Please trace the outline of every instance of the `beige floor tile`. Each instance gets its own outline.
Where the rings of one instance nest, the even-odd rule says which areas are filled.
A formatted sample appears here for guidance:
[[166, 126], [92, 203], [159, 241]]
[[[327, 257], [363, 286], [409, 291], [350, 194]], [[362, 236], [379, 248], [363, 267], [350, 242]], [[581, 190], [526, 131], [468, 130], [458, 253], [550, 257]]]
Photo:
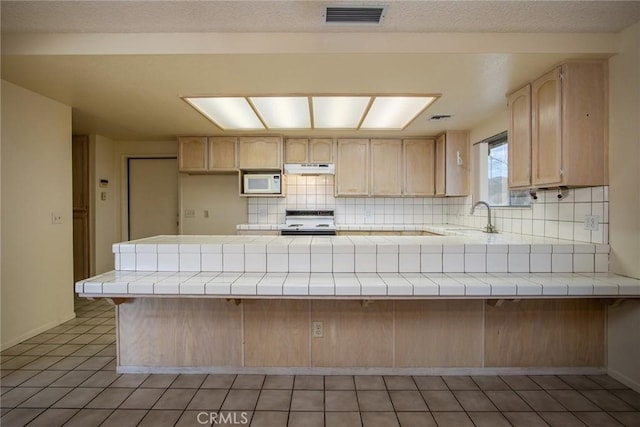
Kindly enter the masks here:
[[225, 399], [228, 392], [226, 389], [199, 389], [196, 393], [186, 409], [197, 409], [209, 411], [218, 411], [221, 407]]
[[581, 422], [573, 413], [569, 412], [539, 412], [538, 414], [546, 421], [549, 426], [554, 427], [584, 427], [584, 423]]
[[325, 427], [354, 427], [361, 426], [361, 418], [360, 413], [356, 412], [325, 412]]
[[486, 391], [485, 393], [497, 408], [501, 411], [531, 411], [531, 408], [527, 405], [525, 401], [520, 398], [514, 391]]
[[116, 409], [99, 427], [136, 427], [145, 415], [147, 411], [146, 410], [124, 409]]
[[126, 400], [129, 395], [133, 392], [133, 389], [121, 388], [106, 388], [99, 394], [90, 402], [85, 406], [88, 408], [105, 409], [112, 408], [116, 408]]
[[112, 387], [135, 388], [140, 386], [149, 376], [148, 374], [123, 374], [115, 381], [111, 384], [111, 388]]
[[389, 393], [387, 391], [377, 390], [358, 390], [357, 395], [360, 411], [393, 411], [394, 409]]
[[104, 390], [100, 388], [76, 388], [72, 390], [61, 399], [51, 406], [57, 408], [82, 408], [91, 401], [99, 394]]
[[147, 412], [145, 416], [138, 425], [138, 427], [156, 427], [164, 425], [169, 425], [173, 426], [178, 420], [182, 414], [182, 411], [178, 410], [152, 410]]
[[153, 407], [153, 409], [185, 409], [195, 394], [197, 389], [170, 389], [172, 388], [166, 390], [164, 394], [160, 398]]
[[577, 390], [589, 390], [602, 389], [603, 387], [599, 384], [588, 377], [583, 375], [559, 375], [559, 378], [568, 384], [572, 387]]
[[252, 418], [251, 423], [251, 427], [287, 427], [288, 419], [288, 412], [264, 411], [255, 411]]
[[635, 411], [633, 412], [610, 412], [609, 414], [625, 426], [628, 427], [635, 427], [640, 426], [640, 411]]
[[206, 374], [180, 374], [170, 386], [172, 388], [198, 388], [202, 385], [205, 380], [207, 376]]
[[474, 427], [473, 423], [466, 413], [462, 412], [433, 412], [432, 414], [437, 423], [439, 427]]
[[430, 412], [398, 412], [396, 414], [400, 423], [400, 427], [438, 427]]
[[293, 392], [291, 406], [291, 411], [320, 411], [324, 410], [324, 391], [316, 390], [294, 390]]
[[111, 409], [82, 409], [75, 414], [65, 425], [65, 427], [91, 427], [98, 426], [114, 411]]
[[295, 376], [293, 375], [267, 375], [263, 384], [263, 389], [287, 389], [291, 390], [293, 387]]
[[507, 419], [499, 412], [467, 412], [467, 414], [471, 419], [476, 427], [511, 427], [511, 425]]
[[391, 390], [389, 394], [393, 404], [395, 411], [428, 411], [427, 406], [419, 391], [415, 390]]
[[222, 406], [222, 410], [235, 411], [254, 411], [260, 391], [260, 390], [231, 389], [228, 393]]
[[436, 411], [440, 412], [445, 411], [462, 411], [463, 409], [450, 391], [432, 390], [423, 390], [421, 393], [430, 411]]
[[553, 390], [572, 389], [572, 387], [566, 383], [556, 376], [552, 375], [545, 375], [543, 376], [530, 376], [530, 378], [542, 388], [546, 390]]
[[231, 388], [236, 376], [235, 374], [212, 374], [207, 376], [207, 377], [201, 386], [201, 388], [220, 389], [226, 389]]
[[624, 390], [613, 390], [612, 393], [630, 405], [636, 409], [634, 410], [640, 411], [640, 393], [634, 391], [629, 389]]
[[411, 376], [384, 376], [383, 378], [385, 383], [388, 390], [417, 390], [417, 387]]
[[353, 376], [330, 375], [324, 377], [325, 386], [325, 390], [355, 390], [355, 382]]
[[80, 410], [76, 408], [70, 409], [62, 409], [48, 408], [32, 421], [29, 423], [29, 427], [56, 427], [61, 426], [64, 424], [73, 416]]
[[477, 384], [470, 377], [466, 376], [442, 376], [443, 379], [447, 385], [450, 390], [478, 390], [479, 388]]
[[399, 422], [395, 413], [393, 412], [361, 412], [361, 418], [363, 427], [399, 427]]
[[294, 382], [294, 389], [299, 390], [324, 390], [324, 377], [320, 375], [296, 375]]
[[325, 393], [325, 411], [358, 411], [359, 409], [357, 397], [355, 390], [327, 390]]
[[260, 394], [256, 407], [256, 411], [289, 411], [291, 404], [292, 394], [292, 390], [265, 390], [263, 389]]
[[514, 427], [546, 427], [547, 423], [537, 414], [534, 412], [503, 412], [503, 415], [511, 422]]
[[178, 375], [172, 374], [151, 374], [141, 385], [140, 387], [149, 388], [168, 388]]
[[510, 390], [509, 386], [500, 378], [501, 377], [488, 375], [486, 376], [481, 375], [479, 376], [472, 376], [473, 381], [478, 385], [481, 390]]
[[265, 376], [263, 375], [237, 375], [235, 380], [232, 386], [233, 389], [261, 389], [264, 382]]
[[386, 390], [386, 386], [382, 376], [370, 376], [366, 375], [362, 376], [358, 375], [359, 376], [354, 376], [355, 385], [357, 390]]
[[7, 426], [24, 426], [36, 417], [46, 409], [40, 408], [19, 408], [11, 410], [0, 418], [0, 425]]
[[501, 376], [501, 378], [504, 382], [508, 384], [511, 389], [516, 390], [537, 390], [541, 389], [539, 385], [535, 382], [531, 380], [528, 376], [514, 375], [508, 375], [504, 376]]
[[551, 390], [547, 392], [568, 410], [571, 411], [598, 411], [599, 409], [596, 405], [577, 391], [573, 390]]
[[530, 390], [528, 391], [518, 391], [517, 393], [531, 408], [537, 412], [548, 411], [563, 411], [567, 410], [544, 390]]
[[413, 376], [414, 380], [420, 390], [448, 390], [448, 387], [441, 377], [437, 376]]
[[162, 389], [142, 388], [134, 390], [120, 406], [120, 408], [127, 409], [151, 409], [158, 401], [164, 392]]
[[289, 415], [288, 427], [325, 427], [324, 418], [324, 412], [290, 412]]
[[601, 409], [607, 411], [633, 411], [632, 407], [612, 393], [606, 390], [585, 390], [580, 393], [597, 405]]
[[47, 408], [51, 406], [71, 391], [72, 389], [67, 387], [63, 387], [57, 388], [52, 387], [50, 388], [45, 388], [20, 404], [21, 407], [30, 408]]
[[452, 392], [462, 406], [465, 411], [497, 411], [497, 409], [486, 395], [482, 391], [466, 390], [460, 390]]
[[79, 385], [85, 381], [95, 373], [91, 371], [68, 371], [61, 377], [52, 384], [52, 386], [57, 387], [75, 387]]

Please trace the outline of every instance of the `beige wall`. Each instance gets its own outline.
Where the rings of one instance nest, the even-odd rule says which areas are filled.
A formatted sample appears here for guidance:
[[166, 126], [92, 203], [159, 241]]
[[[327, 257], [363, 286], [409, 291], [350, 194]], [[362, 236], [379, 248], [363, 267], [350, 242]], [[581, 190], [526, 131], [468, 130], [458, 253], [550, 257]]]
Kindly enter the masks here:
[[[226, 175], [193, 175], [181, 174], [179, 183], [180, 189], [179, 201], [180, 211], [180, 234], [236, 234], [236, 224], [247, 223], [247, 198], [239, 196], [238, 174]], [[193, 209], [197, 215], [193, 218], [184, 218], [184, 209]], [[203, 217], [206, 209], [209, 213], [209, 218]]]
[[[637, 23], [622, 33], [620, 54], [612, 57], [609, 63], [610, 68], [610, 178], [609, 201], [611, 260], [611, 271], [640, 279], [640, 191], [638, 187], [640, 180], [640, 104], [640, 24]], [[608, 370], [611, 375], [640, 391], [640, 305], [639, 301], [627, 301], [619, 307], [609, 309], [608, 322]]]
[[[1, 290], [1, 348], [4, 349], [47, 329], [74, 317], [73, 292], [71, 132], [71, 108], [2, 80], [2, 112], [1, 195], [2, 199], [1, 260], [2, 265]], [[51, 212], [62, 213], [63, 224], [52, 224]]]

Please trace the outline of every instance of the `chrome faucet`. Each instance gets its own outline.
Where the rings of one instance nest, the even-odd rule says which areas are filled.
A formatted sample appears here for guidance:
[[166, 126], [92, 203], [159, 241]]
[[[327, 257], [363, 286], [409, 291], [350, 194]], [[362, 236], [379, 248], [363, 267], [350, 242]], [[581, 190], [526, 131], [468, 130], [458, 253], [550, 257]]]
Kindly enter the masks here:
[[491, 216], [491, 209], [488, 203], [487, 203], [483, 201], [478, 201], [473, 205], [470, 213], [473, 214], [475, 210], [475, 208], [479, 205], [485, 205], [488, 211], [488, 222], [485, 228], [485, 232], [488, 233], [497, 233], [497, 229], [492, 225]]

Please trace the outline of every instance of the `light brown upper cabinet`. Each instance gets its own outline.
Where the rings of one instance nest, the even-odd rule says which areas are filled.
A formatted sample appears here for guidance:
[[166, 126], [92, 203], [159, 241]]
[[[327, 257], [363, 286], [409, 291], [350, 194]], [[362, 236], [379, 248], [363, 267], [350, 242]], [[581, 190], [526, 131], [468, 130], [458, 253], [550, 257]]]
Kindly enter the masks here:
[[604, 60], [583, 61], [567, 62], [536, 80], [532, 84], [532, 186], [537, 187], [568, 186], [594, 186], [607, 184], [607, 108], [607, 66]]
[[237, 137], [179, 137], [178, 140], [179, 147], [178, 151], [179, 167], [180, 172], [195, 173], [237, 172]]
[[206, 172], [208, 168], [207, 156], [208, 148], [207, 137], [178, 137], [178, 154], [179, 172]]
[[208, 137], [208, 170], [212, 171], [227, 172], [233, 172], [237, 171], [237, 137]]
[[375, 196], [400, 196], [402, 193], [402, 141], [398, 139], [372, 139], [370, 143], [370, 151], [371, 161], [370, 165], [371, 171], [371, 190], [370, 195]]
[[312, 139], [302, 138], [290, 138], [285, 141], [285, 163], [333, 163], [333, 140], [330, 138], [316, 138]]
[[335, 182], [336, 196], [365, 196], [369, 195], [369, 139], [338, 139], [337, 144], [337, 158]]
[[426, 139], [407, 139], [403, 140], [403, 179], [404, 189], [403, 194], [407, 196], [433, 196], [435, 193], [435, 175], [434, 171], [435, 159], [435, 140], [431, 138]]
[[282, 170], [282, 138], [277, 136], [270, 137], [239, 137], [239, 168], [246, 170]]
[[531, 186], [531, 85], [527, 85], [508, 96], [508, 184], [510, 188], [527, 188]]
[[469, 155], [469, 135], [467, 131], [448, 131], [437, 138], [435, 151], [436, 155], [436, 164], [435, 168], [436, 172], [435, 179], [436, 195], [441, 196], [461, 196], [469, 194], [469, 172], [470, 168]]

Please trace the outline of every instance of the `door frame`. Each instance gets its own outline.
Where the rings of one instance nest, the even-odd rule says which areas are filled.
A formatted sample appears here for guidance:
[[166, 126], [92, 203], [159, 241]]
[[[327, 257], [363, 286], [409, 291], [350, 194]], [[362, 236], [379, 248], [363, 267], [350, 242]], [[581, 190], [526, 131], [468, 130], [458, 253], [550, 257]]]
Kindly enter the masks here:
[[[130, 160], [146, 160], [169, 159], [175, 159], [177, 163], [177, 154], [123, 154], [121, 157], [121, 209], [121, 241], [129, 241], [130, 230], [129, 219], [130, 209], [129, 204], [129, 166]], [[180, 196], [180, 187], [178, 184], [178, 208], [180, 208], [179, 204]], [[178, 230], [180, 230], [180, 222], [178, 224]], [[179, 222], [179, 215], [178, 216], [178, 222]], [[179, 211], [175, 213], [179, 214]]]

